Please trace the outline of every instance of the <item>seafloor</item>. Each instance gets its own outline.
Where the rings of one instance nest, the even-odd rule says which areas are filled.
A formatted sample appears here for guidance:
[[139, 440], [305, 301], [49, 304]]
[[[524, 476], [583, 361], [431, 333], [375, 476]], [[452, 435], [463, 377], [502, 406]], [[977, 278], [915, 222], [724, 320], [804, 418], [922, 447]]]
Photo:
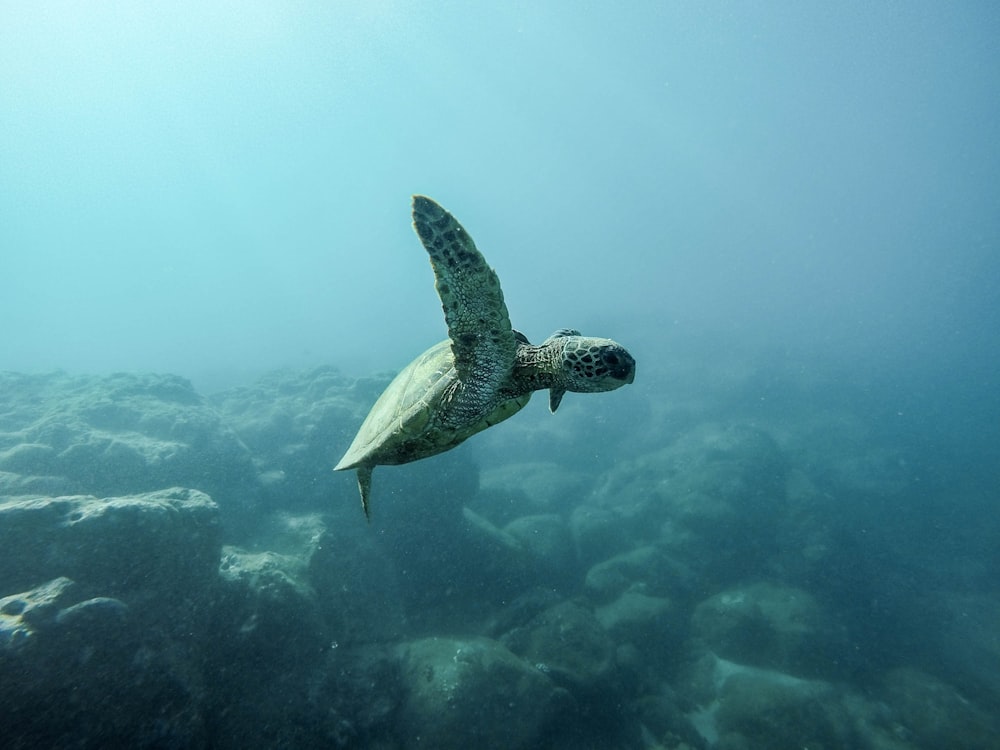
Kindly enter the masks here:
[[610, 395], [568, 398], [555, 417], [536, 406], [448, 455], [375, 473], [372, 524], [364, 522], [352, 475], [330, 472], [387, 378], [348, 379], [331, 369], [271, 374], [255, 384], [204, 397], [182, 378], [158, 375], [0, 375], [0, 746], [7, 748], [462, 748], [598, 750], [644, 748], [927, 750], [1000, 747], [1000, 555], [989, 493], [957, 456], [930, 455], [921, 438], [894, 427], [895, 407], [815, 377], [807, 387], [753, 373], [648, 385], [627, 413]]

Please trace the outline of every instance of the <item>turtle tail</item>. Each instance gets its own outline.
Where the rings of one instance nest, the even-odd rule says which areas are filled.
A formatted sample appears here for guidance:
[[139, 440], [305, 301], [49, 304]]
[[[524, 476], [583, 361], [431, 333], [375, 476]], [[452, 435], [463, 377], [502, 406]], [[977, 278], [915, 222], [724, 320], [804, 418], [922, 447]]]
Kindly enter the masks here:
[[360, 491], [362, 507], [367, 521], [370, 523], [370, 512], [369, 503], [372, 479], [373, 467], [367, 466], [359, 466], [357, 469], [359, 491]]

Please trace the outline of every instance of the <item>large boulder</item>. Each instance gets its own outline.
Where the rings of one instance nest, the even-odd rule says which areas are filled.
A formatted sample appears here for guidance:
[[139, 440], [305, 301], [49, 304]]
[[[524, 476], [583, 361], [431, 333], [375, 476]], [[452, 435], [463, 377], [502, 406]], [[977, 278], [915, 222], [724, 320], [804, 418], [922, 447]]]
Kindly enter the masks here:
[[720, 750], [739, 750], [762, 747], [778, 750], [796, 750], [807, 747], [851, 747], [853, 727], [834, 689], [825, 683], [805, 681], [765, 672], [745, 671], [733, 675], [726, 680], [719, 693], [719, 706], [716, 717], [720, 740], [717, 746]]
[[849, 747], [861, 750], [912, 750], [943, 747], [967, 750], [996, 747], [1000, 731], [992, 705], [972, 701], [949, 684], [914, 668], [896, 668], [884, 675], [880, 683], [866, 685], [862, 692], [845, 685], [798, 677], [781, 671], [746, 665], [707, 654], [693, 664], [679, 684], [689, 704], [687, 718], [709, 747], [725, 750], [744, 750], [761, 747], [794, 750], [804, 747]]
[[335, 729], [309, 701], [311, 687], [324, 678], [326, 657], [333, 643], [319, 612], [314, 593], [306, 580], [304, 560], [294, 555], [225, 547], [220, 567], [221, 582], [212, 609], [212, 618], [207, 640], [211, 645], [204, 662], [207, 681], [212, 685], [208, 709], [214, 718], [211, 738], [213, 747], [232, 748], [303, 747], [317, 746], [324, 734]]
[[88, 587], [78, 585], [62, 576], [25, 591], [0, 598], [0, 709], [5, 747], [206, 747], [206, 731], [202, 709], [204, 689], [198, 669], [199, 660], [188, 644], [168, 635], [173, 628], [171, 611], [179, 615], [178, 608], [162, 607], [163, 629], [153, 630], [140, 608], [113, 597], [89, 595]]
[[675, 645], [684, 629], [680, 625], [669, 599], [652, 596], [637, 592], [625, 592], [614, 601], [596, 610], [597, 620], [612, 637], [616, 643], [630, 643], [652, 658], [671, 650], [667, 647]]
[[934, 670], [962, 688], [963, 692], [974, 694], [1000, 707], [1000, 596], [984, 594], [973, 595], [948, 592], [935, 595], [937, 602], [925, 602], [924, 612], [933, 609], [937, 614], [936, 621], [940, 623], [934, 645], [926, 648], [934, 654], [928, 661], [932, 662]]
[[581, 701], [586, 702], [612, 688], [616, 670], [615, 645], [590, 608], [578, 602], [564, 601], [546, 609], [521, 626], [506, 633], [500, 640], [511, 650], [551, 677], [556, 684], [566, 688]]
[[219, 571], [221, 579], [211, 607], [212, 617], [206, 643], [211, 645], [203, 661], [206, 679], [212, 686], [206, 711], [212, 715], [210, 742], [216, 748], [326, 747], [341, 748], [376, 746], [393, 733], [393, 718], [400, 702], [399, 665], [390, 645], [367, 645], [398, 638], [404, 620], [393, 568], [375, 538], [328, 525], [316, 514], [273, 514], [261, 543], [269, 549], [224, 546]]
[[105, 498], [82, 496], [39, 498], [10, 498], [0, 501], [0, 594], [21, 591], [40, 582], [61, 576], [70, 577], [91, 594], [128, 598], [130, 602], [140, 595], [156, 598], [169, 606], [171, 596], [177, 601], [194, 598], [214, 583], [221, 547], [218, 507], [208, 495], [196, 490], [175, 488], [136, 495]]
[[554, 588], [565, 590], [575, 586], [578, 576], [576, 555], [572, 537], [567, 524], [559, 514], [543, 514], [518, 517], [504, 527], [504, 532], [518, 542], [527, 554], [532, 575], [540, 585], [548, 585]]
[[342, 645], [388, 642], [399, 638], [405, 627], [403, 599], [397, 572], [381, 541], [369, 534], [359, 534], [332, 526], [320, 536], [309, 559], [307, 577], [316, 596], [320, 613], [330, 631], [330, 636]]
[[267, 551], [254, 552], [226, 546], [219, 567], [221, 581], [217, 598], [221, 605], [215, 608], [213, 637], [219, 640], [216, 656], [221, 651], [231, 651], [238, 657], [231, 660], [269, 665], [281, 664], [286, 667], [329, 646], [328, 634], [317, 605], [315, 593], [307, 581], [303, 562], [294, 556]]
[[3, 735], [16, 741], [11, 747], [130, 746], [201, 747], [208, 743], [204, 714], [203, 648], [215, 599], [220, 542], [218, 508], [209, 496], [197, 490], [176, 488], [108, 499], [89, 496], [7, 498], [0, 501], [0, 596], [0, 678], [0, 703], [4, 708]]
[[632, 591], [655, 596], [675, 596], [679, 593], [687, 593], [695, 588], [696, 582], [689, 568], [673, 558], [658, 545], [644, 545], [611, 557], [590, 567], [585, 576], [585, 589], [589, 597], [598, 603], [608, 603], [627, 591]]
[[691, 635], [699, 643], [720, 657], [736, 662], [774, 669], [802, 676], [839, 676], [848, 650], [845, 636], [809, 593], [801, 589], [765, 582], [725, 590], [698, 604], [691, 618]]
[[[325, 730], [314, 744], [298, 743], [295, 747], [342, 748], [349, 750], [360, 748], [395, 750], [404, 744], [397, 739], [397, 719], [405, 698], [401, 676], [402, 666], [393, 644], [332, 648], [327, 652], [322, 678], [310, 686], [307, 704], [313, 712], [312, 722]], [[247, 748], [245, 744], [231, 743], [233, 750]]]
[[919, 670], [911, 668], [898, 668], [889, 671], [884, 678], [884, 691], [881, 696], [886, 703], [892, 707], [896, 719], [916, 745], [922, 748], [948, 748], [956, 750], [975, 750], [1000, 747], [1000, 719], [997, 714], [996, 703], [987, 696], [972, 694], [972, 701], [953, 686]]
[[585, 503], [575, 507], [570, 515], [569, 526], [579, 558], [586, 566], [630, 550], [643, 537], [637, 536], [637, 529], [642, 525], [631, 518], [622, 514], [621, 509]]
[[747, 569], [764, 564], [775, 551], [775, 524], [785, 502], [785, 461], [773, 438], [758, 429], [741, 424], [725, 425], [706, 424], [690, 431], [663, 449], [622, 462], [606, 474], [586, 502], [575, 509], [570, 522], [584, 563], [595, 563], [644, 543], [656, 543], [674, 558], [690, 561], [700, 581], [732, 581], [743, 577]]
[[479, 493], [470, 507], [499, 525], [506, 524], [521, 516], [552, 514], [566, 515], [588, 492], [594, 480], [585, 467], [571, 465], [571, 469], [563, 465], [546, 461], [529, 461], [521, 463], [484, 464]]
[[687, 716], [710, 747], [726, 750], [746, 750], [750, 748], [774, 748], [778, 750], [797, 750], [804, 747], [853, 747], [853, 725], [841, 702], [839, 693], [827, 682], [802, 679], [783, 672], [753, 667], [723, 659], [708, 654], [693, 666], [686, 690], [698, 707]]
[[143, 492], [176, 485], [200, 489], [225, 502], [241, 500], [256, 486], [249, 452], [215, 410], [182, 377], [148, 374], [117, 374], [108, 376], [30, 375], [2, 373], [0, 383], [0, 495], [89, 493], [102, 496]]
[[478, 472], [462, 450], [401, 466], [379, 467], [375, 474], [372, 524], [368, 530], [357, 503], [356, 484], [351, 480], [351, 522], [359, 531], [376, 533], [381, 548], [395, 569], [406, 614], [415, 628], [429, 632], [452, 631], [486, 615], [492, 608], [522, 592], [529, 581], [530, 569], [528, 555], [517, 540], [464, 506], [478, 488]]
[[399, 717], [398, 729], [401, 747], [406, 749], [429, 748], [440, 750], [475, 748], [485, 750], [516, 750], [538, 747], [545, 727], [559, 711], [564, 697], [542, 670], [517, 657], [501, 644], [489, 639], [426, 638], [405, 643], [399, 647], [405, 696]]

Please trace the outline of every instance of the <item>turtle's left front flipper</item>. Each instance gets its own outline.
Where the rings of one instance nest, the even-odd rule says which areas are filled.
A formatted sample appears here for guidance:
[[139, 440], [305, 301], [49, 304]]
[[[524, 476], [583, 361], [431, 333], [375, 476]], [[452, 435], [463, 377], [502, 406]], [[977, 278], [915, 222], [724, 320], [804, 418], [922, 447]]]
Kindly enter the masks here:
[[472, 403], [476, 400], [472, 392], [494, 395], [501, 384], [506, 383], [514, 365], [517, 343], [497, 275], [477, 249], [470, 235], [452, 215], [430, 198], [418, 195], [413, 197], [413, 221], [415, 230], [429, 255], [447, 324], [458, 377]]

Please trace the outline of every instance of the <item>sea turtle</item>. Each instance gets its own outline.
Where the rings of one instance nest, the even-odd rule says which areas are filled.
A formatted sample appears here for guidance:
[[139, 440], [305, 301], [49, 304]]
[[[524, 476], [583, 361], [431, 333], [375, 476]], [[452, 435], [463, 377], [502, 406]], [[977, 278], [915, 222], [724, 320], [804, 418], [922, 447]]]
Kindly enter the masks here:
[[475, 434], [506, 419], [526, 405], [535, 390], [550, 389], [550, 410], [555, 413], [565, 392], [607, 392], [634, 381], [635, 360], [621, 345], [609, 339], [584, 337], [574, 329], [559, 329], [539, 346], [531, 345], [524, 335], [512, 328], [498, 278], [475, 246], [473, 240], [455, 218], [432, 199], [419, 195], [413, 197], [413, 225], [430, 258], [450, 337], [424, 352], [397, 375], [377, 400], [335, 470], [357, 469], [363, 511], [368, 519], [372, 471], [375, 466], [407, 463], [447, 451]]

